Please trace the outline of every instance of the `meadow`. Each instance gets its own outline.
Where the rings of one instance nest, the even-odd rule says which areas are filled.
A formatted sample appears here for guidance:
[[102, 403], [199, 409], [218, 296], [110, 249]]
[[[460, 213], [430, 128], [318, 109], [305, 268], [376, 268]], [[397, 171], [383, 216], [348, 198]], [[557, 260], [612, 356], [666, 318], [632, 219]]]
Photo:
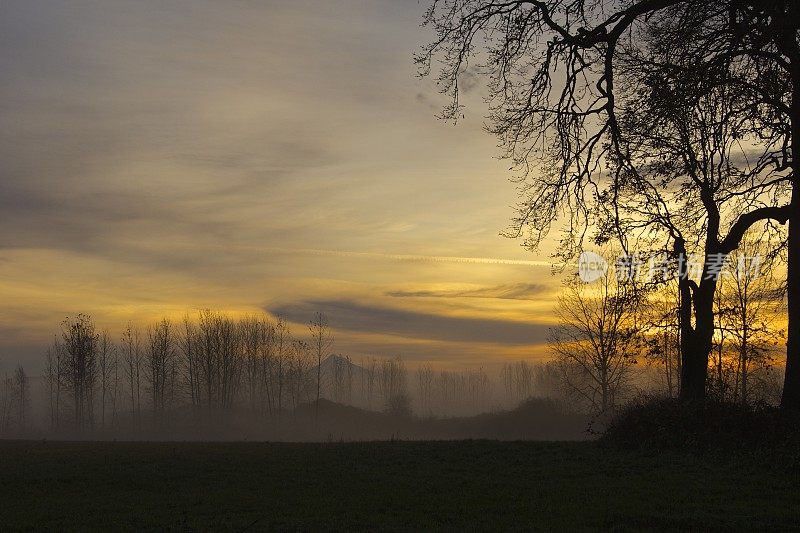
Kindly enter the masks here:
[[663, 530], [797, 529], [800, 512], [800, 480], [796, 461], [753, 454], [702, 456], [679, 452], [653, 453], [614, 450], [595, 441], [571, 442], [506, 442], [470, 441], [312, 443], [104, 442], [0, 441], [0, 523], [4, 530], [46, 529], [55, 530], [165, 530], [325, 530], [340, 529], [373, 530], [440, 529], [523, 530], [640, 529]]

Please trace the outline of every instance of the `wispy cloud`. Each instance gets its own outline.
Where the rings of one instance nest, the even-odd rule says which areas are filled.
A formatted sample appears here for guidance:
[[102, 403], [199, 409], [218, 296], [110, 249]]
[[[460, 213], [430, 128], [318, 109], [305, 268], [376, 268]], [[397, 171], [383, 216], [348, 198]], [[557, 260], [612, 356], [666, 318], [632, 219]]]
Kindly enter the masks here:
[[551, 288], [543, 284], [520, 283], [516, 283], [461, 290], [424, 290], [408, 291], [402, 290], [386, 292], [388, 296], [405, 298], [410, 297], [460, 298], [486, 298], [520, 300], [531, 300], [542, 295], [547, 293]]
[[380, 259], [413, 262], [432, 262], [499, 265], [527, 266], [540, 267], [552, 267], [552, 262], [536, 260], [521, 260], [487, 257], [467, 257], [409, 254], [398, 254], [336, 250], [314, 249], [273, 248], [269, 250], [281, 253], [290, 253], [314, 255], [322, 255], [353, 258]]
[[457, 342], [473, 342], [509, 345], [539, 344], [547, 338], [548, 325], [489, 318], [456, 317], [369, 304], [343, 299], [330, 300], [310, 300], [274, 305], [266, 308], [270, 313], [284, 317], [291, 322], [305, 323], [314, 312], [320, 311], [326, 313], [329, 317], [332, 328], [369, 333], [379, 333], [421, 339]]

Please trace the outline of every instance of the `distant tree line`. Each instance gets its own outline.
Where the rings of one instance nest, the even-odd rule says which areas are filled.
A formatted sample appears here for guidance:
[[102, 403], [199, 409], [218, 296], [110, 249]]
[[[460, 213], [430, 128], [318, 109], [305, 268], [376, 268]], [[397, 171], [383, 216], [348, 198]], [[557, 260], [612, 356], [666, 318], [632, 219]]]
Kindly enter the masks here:
[[13, 374], [0, 377], [0, 435], [13, 432], [23, 433], [28, 429], [30, 409], [30, 385], [28, 376], [20, 365]]
[[[81, 314], [64, 320], [52, 343], [45, 351], [41, 378], [36, 380], [37, 391], [44, 400], [45, 427], [57, 434], [112, 434], [120, 428], [134, 433], [155, 428], [167, 428], [175, 416], [224, 421], [244, 412], [265, 423], [277, 424], [305, 405], [312, 407], [316, 418], [321, 399], [401, 417], [442, 417], [470, 415], [515, 406], [531, 397], [561, 396], [554, 366], [523, 361], [508, 362], [494, 377], [482, 367], [459, 370], [422, 363], [409, 370], [401, 356], [386, 358], [364, 357], [355, 362], [350, 356], [333, 353], [333, 336], [326, 316], [318, 313], [310, 320], [306, 336], [293, 335], [285, 321], [258, 314], [237, 317], [206, 309], [177, 321], [165, 318], [142, 327], [129, 323], [117, 337], [98, 327], [90, 316]], [[0, 434], [19, 434], [39, 426], [31, 420], [31, 382], [21, 366], [14, 374], [0, 379]]]
[[[123, 425], [132, 430], [162, 425], [176, 410], [196, 416], [245, 410], [275, 423], [304, 404], [314, 404], [315, 414], [322, 396], [332, 401], [407, 417], [416, 411], [427, 417], [488, 410], [492, 396], [492, 382], [482, 369], [465, 371], [435, 370], [430, 364], [420, 366], [411, 376], [400, 356], [384, 359], [365, 357], [357, 365], [350, 357], [332, 353], [333, 338], [327, 317], [318, 312], [308, 324], [308, 335], [302, 338], [292, 334], [284, 320], [256, 314], [239, 317], [205, 309], [176, 321], [165, 318], [142, 328], [129, 322], [116, 341], [107, 330], [99, 330], [90, 316], [81, 315], [63, 320], [59, 333], [45, 353], [42, 383], [50, 428], [55, 431], [102, 432]], [[2, 429], [13, 420], [24, 421], [29, 390], [23, 368], [1, 389]]]
[[[168, 410], [184, 405], [195, 412], [202, 410], [220, 411], [239, 406], [274, 415], [313, 399], [316, 385], [311, 370], [319, 358], [311, 342], [293, 337], [283, 320], [271, 321], [265, 316], [253, 315], [235, 319], [223, 313], [203, 309], [194, 317], [187, 316], [177, 323], [165, 318], [143, 330], [130, 323], [117, 342], [112, 341], [107, 331], [98, 331], [90, 316], [82, 315], [63, 321], [60, 333], [46, 353], [44, 379], [52, 428], [59, 428], [66, 424], [82, 429], [104, 428], [125, 412], [138, 425], [146, 416], [157, 423]], [[322, 334], [327, 335], [327, 326], [321, 326]]]

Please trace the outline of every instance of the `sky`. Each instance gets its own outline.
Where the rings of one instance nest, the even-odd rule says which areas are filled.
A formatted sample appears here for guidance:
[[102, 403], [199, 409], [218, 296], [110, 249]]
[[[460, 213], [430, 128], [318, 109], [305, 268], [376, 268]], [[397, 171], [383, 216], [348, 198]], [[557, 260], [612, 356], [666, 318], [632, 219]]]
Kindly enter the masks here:
[[442, 367], [490, 365], [509, 360], [541, 358], [559, 282], [552, 274], [547, 247], [539, 254], [524, 250], [520, 241], [500, 236], [512, 216], [517, 193], [492, 137], [481, 129], [485, 112], [479, 84], [465, 86], [468, 109], [458, 126], [438, 120], [436, 114], [446, 102], [432, 80], [416, 78], [412, 54], [432, 36], [420, 24], [427, 3], [414, 0], [158, 1], [74, 1], [4, 0], [0, 5], [0, 372], [21, 364], [37, 369], [43, 352], [65, 317], [85, 312], [114, 335], [129, 321], [143, 326], [165, 315], [176, 319], [206, 307], [237, 314], [262, 311], [285, 318], [299, 336], [316, 310], [327, 314], [335, 335], [335, 351], [355, 357], [400, 355], [409, 362], [430, 362]]

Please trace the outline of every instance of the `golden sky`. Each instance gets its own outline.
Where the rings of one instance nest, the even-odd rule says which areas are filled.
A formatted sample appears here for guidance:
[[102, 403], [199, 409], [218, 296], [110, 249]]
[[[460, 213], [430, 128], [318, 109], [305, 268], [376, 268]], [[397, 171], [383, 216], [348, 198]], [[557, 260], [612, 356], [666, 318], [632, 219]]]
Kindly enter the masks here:
[[42, 352], [64, 316], [84, 312], [115, 334], [130, 320], [143, 324], [162, 315], [177, 316], [204, 307], [235, 312], [262, 310], [285, 317], [299, 334], [314, 311], [326, 311], [336, 334], [336, 350], [356, 357], [400, 355], [411, 361], [432, 361], [444, 366], [491, 364], [504, 359], [541, 357], [558, 281], [551, 275], [547, 250], [536, 256], [500, 234], [511, 216], [516, 196], [505, 162], [496, 160], [495, 140], [481, 129], [483, 111], [479, 84], [464, 86], [470, 107], [458, 127], [434, 118], [444, 101], [431, 81], [416, 79], [411, 55], [431, 36], [418, 26], [427, 3], [414, 0], [250, 1], [72, 1], [4, 0], [0, 10], [0, 372], [22, 362], [36, 369]]

